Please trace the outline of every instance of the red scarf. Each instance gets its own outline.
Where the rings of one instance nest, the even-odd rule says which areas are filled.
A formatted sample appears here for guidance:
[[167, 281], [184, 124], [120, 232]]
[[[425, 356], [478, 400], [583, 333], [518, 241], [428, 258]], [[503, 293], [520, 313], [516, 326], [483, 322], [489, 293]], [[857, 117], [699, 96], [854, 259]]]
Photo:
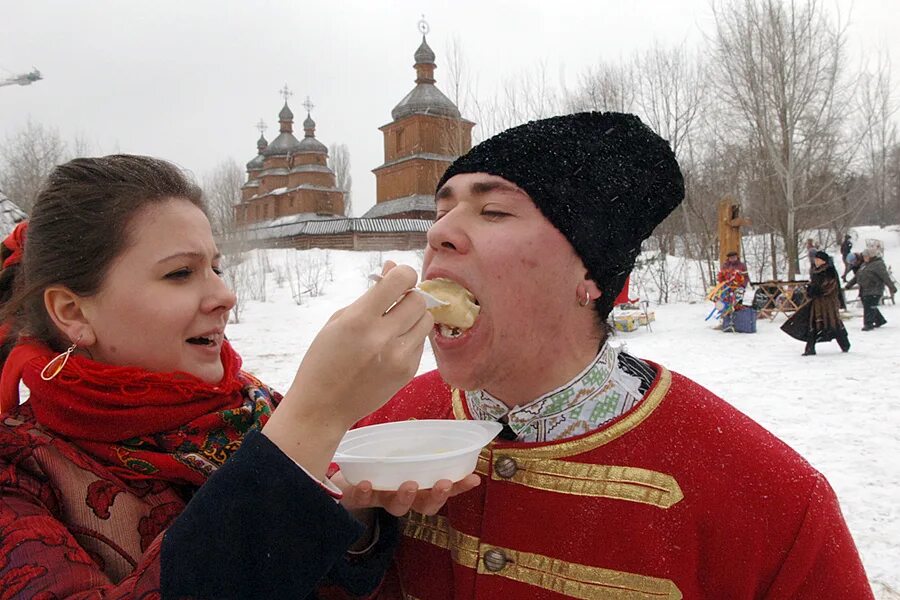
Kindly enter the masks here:
[[28, 403], [38, 423], [65, 438], [96, 458], [123, 480], [157, 479], [199, 485], [237, 449], [248, 430], [261, 428], [281, 398], [251, 376], [240, 371], [241, 359], [226, 341], [221, 354], [225, 376], [216, 384], [209, 384], [188, 373], [155, 373], [132, 367], [111, 366], [72, 354], [62, 371], [52, 381], [44, 381], [39, 373], [56, 354], [47, 346], [31, 341], [20, 343], [12, 352], [4, 368], [4, 396], [8, 395], [12, 379], [18, 384], [18, 371], [31, 393]]

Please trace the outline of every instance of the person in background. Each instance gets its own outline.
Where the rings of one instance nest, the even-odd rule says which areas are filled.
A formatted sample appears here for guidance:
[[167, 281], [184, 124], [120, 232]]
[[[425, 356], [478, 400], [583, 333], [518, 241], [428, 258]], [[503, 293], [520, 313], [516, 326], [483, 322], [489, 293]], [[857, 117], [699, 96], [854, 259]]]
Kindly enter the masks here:
[[852, 252], [848, 255], [847, 262], [849, 269], [841, 278], [846, 282], [848, 273], [851, 277], [855, 277], [859, 269], [864, 262], [863, 255], [861, 252]]
[[793, 337], [806, 343], [803, 356], [816, 355], [815, 343], [836, 340], [843, 353], [849, 352], [850, 344], [846, 330], [840, 317], [839, 311], [841, 307], [839, 278], [830, 256], [825, 251], [818, 251], [814, 257], [815, 267], [811, 274], [811, 278], [806, 290], [807, 301], [782, 325], [781, 329]]
[[740, 260], [738, 252], [732, 251], [726, 255], [726, 260], [721, 269], [717, 275], [717, 281], [722, 284], [724, 289], [720, 295], [721, 299], [729, 306], [733, 308], [742, 302], [746, 287], [749, 283], [749, 274], [745, 263]]
[[853, 278], [847, 282], [845, 289], [850, 289], [858, 284], [860, 298], [863, 305], [863, 324], [862, 331], [868, 331], [883, 326], [887, 322], [878, 308], [883, 296], [885, 287], [889, 289], [892, 299], [896, 293], [897, 289], [891, 278], [882, 258], [870, 249], [865, 249], [862, 254], [863, 261]]
[[846, 282], [846, 276], [850, 268], [849, 257], [852, 253], [852, 241], [851, 236], [848, 232], [844, 237], [844, 238], [840, 246], [840, 251], [844, 268], [842, 276]]
[[811, 237], [806, 240], [806, 251], [809, 263], [809, 267], [810, 273], [815, 269], [815, 254], [819, 249], [817, 245]]
[[[78, 159], [55, 168], [37, 199], [29, 222], [21, 224], [3, 243], [0, 282], [4, 340], [0, 359], [0, 596], [6, 598], [265, 598], [344, 597], [369, 594], [379, 584], [397, 541], [396, 525], [384, 511], [368, 531], [337, 501], [343, 495], [325, 476], [337, 444], [349, 426], [382, 404], [415, 373], [432, 319], [418, 295], [401, 295], [417, 281], [413, 269], [386, 264], [383, 280], [333, 317], [313, 341], [284, 397], [241, 369], [241, 360], [224, 335], [235, 296], [220, 276], [220, 258], [198, 190], [174, 165], [150, 157], [120, 155]], [[416, 508], [433, 513], [450, 495], [478, 484], [474, 475], [453, 486], [447, 480], [419, 493], [409, 482], [396, 493], [369, 494], [367, 505], [387, 506], [394, 515]], [[30, 389], [28, 401], [19, 404], [19, 381]]]
[[485, 140], [450, 165], [436, 188], [436, 221], [428, 232], [422, 279], [446, 278], [468, 289], [481, 309], [470, 330], [436, 326], [431, 337], [438, 370], [417, 377], [363, 424], [416, 419], [489, 419], [502, 423], [505, 431], [481, 453], [476, 471], [485, 478], [478, 488], [452, 498], [434, 517], [414, 510], [402, 520], [403, 542], [378, 598], [561, 600], [565, 598], [766, 598], [775, 599], [872, 598], [872, 592], [834, 493], [824, 476], [784, 443], [697, 382], [610, 343], [607, 318], [646, 238], [684, 199], [684, 181], [671, 147], [634, 116], [620, 113], [578, 113], [529, 122]]

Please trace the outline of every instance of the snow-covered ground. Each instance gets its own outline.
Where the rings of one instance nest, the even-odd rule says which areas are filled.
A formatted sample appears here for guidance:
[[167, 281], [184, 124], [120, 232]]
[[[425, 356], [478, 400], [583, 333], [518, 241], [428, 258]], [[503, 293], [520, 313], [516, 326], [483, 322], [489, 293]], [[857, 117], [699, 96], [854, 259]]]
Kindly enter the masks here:
[[[613, 342], [626, 345], [631, 353], [662, 363], [708, 387], [787, 442], [827, 476], [837, 493], [878, 598], [900, 598], [900, 411], [900, 308], [889, 304], [881, 309], [889, 324], [873, 332], [860, 332], [862, 307], [851, 301], [851, 319], [846, 322], [853, 349], [844, 355], [834, 342], [818, 346], [818, 356], [802, 357], [803, 345], [778, 330], [785, 317], [759, 321], [757, 334], [724, 333], [713, 329], [715, 322], [704, 320], [712, 306], [706, 302], [650, 306], [657, 316], [651, 331], [644, 329], [615, 335]], [[279, 390], [286, 390], [303, 355], [319, 328], [335, 310], [353, 301], [368, 286], [365, 276], [381, 258], [420, 267], [421, 252], [362, 253], [331, 251], [327, 253], [333, 280], [325, 281], [323, 294], [313, 298], [303, 297], [301, 306], [292, 301], [289, 283], [277, 284], [274, 272], [268, 276], [266, 302], [245, 302], [240, 323], [229, 325], [228, 336], [244, 360], [245, 367]], [[861, 250], [864, 238], [877, 237], [885, 242], [885, 261], [900, 275], [900, 233], [895, 229], [866, 228], [859, 232]], [[266, 254], [275, 271], [287, 264], [296, 264], [291, 254], [312, 260], [326, 255], [323, 251], [268, 250]], [[419, 372], [435, 368], [434, 358], [427, 346]], [[856, 291], [850, 291], [848, 301], [856, 298]]]

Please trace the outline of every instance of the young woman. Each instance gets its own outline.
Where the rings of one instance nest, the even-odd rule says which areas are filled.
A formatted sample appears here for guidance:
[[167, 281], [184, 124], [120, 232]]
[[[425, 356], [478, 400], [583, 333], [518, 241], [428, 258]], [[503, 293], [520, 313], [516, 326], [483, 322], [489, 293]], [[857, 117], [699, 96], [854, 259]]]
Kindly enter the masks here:
[[[337, 312], [314, 340], [284, 398], [241, 369], [241, 360], [225, 338], [226, 323], [235, 298], [220, 277], [220, 259], [198, 190], [174, 165], [147, 157], [121, 155], [71, 161], [53, 171], [29, 219], [3, 242], [0, 277], [3, 329], [0, 431], [0, 589], [3, 597], [106, 598], [183, 597], [237, 598], [367, 594], [378, 585], [396, 541], [394, 523], [383, 512], [369, 532], [336, 501], [342, 494], [325, 476], [333, 453], [346, 429], [390, 398], [415, 372], [432, 320], [418, 295], [401, 296], [417, 279], [411, 268], [386, 265], [383, 279], [353, 304]], [[374, 493], [366, 482], [347, 492], [357, 506], [384, 506], [397, 515], [414, 506], [433, 513], [452, 495], [475, 486], [477, 476], [453, 486], [447, 480], [419, 493], [411, 482], [394, 493]], [[30, 399], [19, 405], [19, 380], [29, 388]], [[347, 552], [355, 541], [363, 548]]]

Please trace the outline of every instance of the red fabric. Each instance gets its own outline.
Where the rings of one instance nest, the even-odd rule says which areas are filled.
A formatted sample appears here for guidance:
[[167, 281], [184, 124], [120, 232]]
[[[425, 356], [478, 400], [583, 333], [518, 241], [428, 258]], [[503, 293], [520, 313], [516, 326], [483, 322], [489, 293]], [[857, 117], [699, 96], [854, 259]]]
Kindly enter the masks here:
[[21, 221], [14, 229], [2, 242], [12, 253], [3, 262], [2, 268], [4, 269], [17, 264], [21, 261], [25, 243], [28, 221]]
[[[27, 363], [35, 359], [42, 359], [46, 354], [40, 345], [32, 344], [20, 344], [13, 348], [3, 366], [0, 378], [0, 413], [8, 412], [19, 404], [19, 384], [22, 378], [22, 373]], [[8, 327], [4, 324], [0, 329], [0, 343], [6, 336]]]
[[746, 266], [741, 262], [735, 263], [726, 263], [716, 276], [719, 283], [723, 282], [730, 287], [746, 287], [749, 282], [749, 275]]
[[[873, 599], [872, 592], [834, 494], [826, 480], [789, 447], [722, 400], [690, 380], [654, 365], [660, 374], [641, 404], [599, 431], [560, 442], [530, 444], [496, 441], [481, 453], [482, 484], [470, 492], [450, 499], [436, 519], [407, 523], [394, 570], [384, 585], [381, 600], [413, 596], [430, 600], [518, 598], [557, 600], [568, 597], [613, 597], [630, 592], [629, 596], [696, 599], [747, 598], [818, 600], [824, 598]], [[449, 387], [433, 372], [416, 378], [382, 409], [364, 421], [364, 425], [415, 418], [454, 418]], [[652, 484], [631, 500], [615, 494], [615, 483], [606, 496], [591, 490], [611, 480], [607, 467], [647, 470], [672, 477], [684, 496], [667, 508], [639, 501], [642, 496], [656, 491]], [[539, 558], [505, 564], [496, 573], [486, 569], [485, 552], [497, 548]], [[580, 473], [585, 486], [564, 491], [546, 487], [546, 482], [574, 467], [597, 470]], [[519, 469], [511, 480], [492, 470], [496, 461], [516, 450]], [[637, 412], [652, 397], [661, 400], [648, 415]], [[594, 439], [592, 447], [579, 453], [577, 443]], [[538, 455], [550, 449], [554, 456]]]
[[614, 306], [618, 306], [624, 304], [630, 304], [638, 301], [640, 298], [635, 298], [633, 299], [629, 297], [630, 276], [627, 276], [624, 285], [622, 289], [617, 296], [614, 302]]
[[[31, 409], [36, 399], [33, 393], [30, 400], [0, 417], [0, 600], [17, 598], [116, 599], [160, 599], [160, 549], [165, 530], [184, 509], [188, 495], [185, 487], [163, 478], [123, 482], [117, 458], [108, 466], [81, 448], [41, 427]], [[279, 396], [248, 375], [240, 373], [244, 387], [240, 403], [247, 415], [259, 404], [277, 402]], [[196, 455], [217, 457], [225, 448], [212, 446], [222, 437], [215, 430]]]
[[[251, 420], [236, 418], [232, 412], [242, 405], [241, 388], [246, 384], [239, 379], [241, 360], [227, 342], [222, 347], [223, 378], [218, 384], [209, 384], [188, 373], [153, 373], [138, 368], [110, 366], [73, 354], [59, 374], [48, 382], [40, 377], [41, 370], [58, 354], [42, 344], [27, 341], [16, 346], [6, 363], [0, 382], [4, 407], [14, 395], [17, 403], [19, 374], [31, 392], [34, 416], [44, 427], [67, 438], [94, 457], [107, 464], [123, 480], [161, 479], [200, 486], [212, 470], [227, 458], [227, 448], [236, 448], [245, 431], [265, 423], [273, 407], [261, 405]], [[208, 449], [211, 431], [217, 432], [218, 450]]]

